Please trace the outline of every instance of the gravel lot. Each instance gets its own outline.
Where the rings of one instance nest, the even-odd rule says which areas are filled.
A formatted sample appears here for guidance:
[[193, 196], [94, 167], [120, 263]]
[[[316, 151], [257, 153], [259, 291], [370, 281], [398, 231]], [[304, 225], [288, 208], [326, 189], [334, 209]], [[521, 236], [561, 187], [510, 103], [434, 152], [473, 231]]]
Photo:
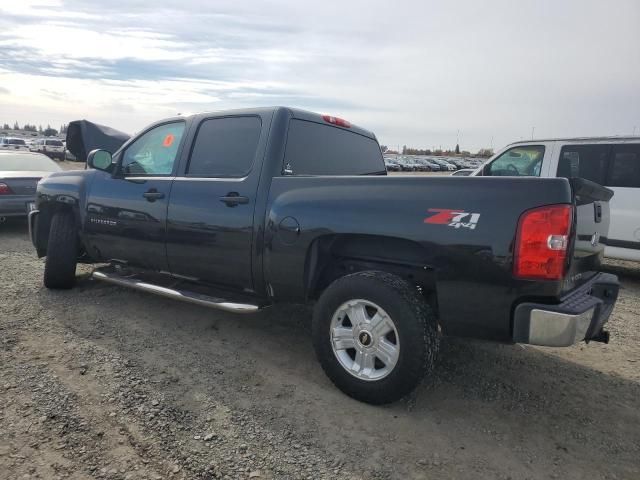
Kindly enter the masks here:
[[595, 343], [558, 350], [445, 339], [435, 377], [427, 381], [411, 398], [387, 407], [372, 407], [349, 399], [332, 386], [315, 360], [310, 341], [310, 310], [298, 306], [274, 307], [252, 316], [234, 316], [89, 280], [89, 268], [80, 268], [77, 289], [52, 293], [42, 287], [43, 262], [37, 259], [27, 237], [25, 221], [0, 224], [0, 281], [3, 296], [0, 305], [0, 479], [32, 478], [173, 479], [253, 478], [258, 479], [402, 479], [406, 478], [515, 479], [639, 479], [640, 471], [640, 265], [609, 261], [606, 269], [621, 276], [623, 288], [610, 325], [612, 341], [608, 346]]

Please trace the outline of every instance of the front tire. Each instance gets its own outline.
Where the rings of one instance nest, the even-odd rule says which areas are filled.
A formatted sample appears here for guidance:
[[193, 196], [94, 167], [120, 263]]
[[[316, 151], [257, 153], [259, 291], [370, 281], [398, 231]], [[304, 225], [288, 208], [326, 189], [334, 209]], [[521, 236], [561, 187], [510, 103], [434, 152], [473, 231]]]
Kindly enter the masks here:
[[429, 306], [415, 286], [395, 275], [377, 271], [365, 271], [339, 278], [324, 291], [315, 307], [312, 327], [314, 348], [319, 361], [326, 374], [341, 391], [358, 400], [373, 404], [385, 404], [401, 399], [416, 388], [426, 374], [432, 371], [439, 344], [439, 336], [436, 318]]
[[47, 253], [45, 262], [44, 283], [45, 287], [51, 289], [71, 289], [75, 282], [75, 274], [77, 262], [78, 246], [78, 240], [74, 218], [70, 212], [59, 212], [53, 215], [50, 229], [47, 248]]

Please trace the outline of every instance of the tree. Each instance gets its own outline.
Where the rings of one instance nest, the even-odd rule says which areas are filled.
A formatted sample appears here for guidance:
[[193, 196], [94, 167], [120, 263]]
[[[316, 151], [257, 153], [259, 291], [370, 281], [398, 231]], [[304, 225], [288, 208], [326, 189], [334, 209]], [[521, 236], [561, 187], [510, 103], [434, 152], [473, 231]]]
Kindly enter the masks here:
[[460, 151], [459, 144], [456, 144], [455, 151], [456, 154], [460, 154]]
[[494, 154], [493, 149], [489, 148], [483, 148], [478, 151], [477, 155], [481, 157], [490, 157]]
[[42, 125], [39, 125], [38, 130], [38, 131], [41, 135], [43, 132], [43, 130]]
[[3, 130], [10, 130], [11, 128], [9, 124], [8, 123], [4, 123], [3, 128]]
[[14, 124], [13, 129], [16, 130], [20, 130], [20, 128], [18, 123], [17, 120]]
[[388, 149], [389, 148], [385, 145], [380, 145], [380, 148], [382, 153], [386, 153]]
[[404, 145], [402, 151], [403, 156], [404, 154], [408, 154], [405, 152], [407, 152], [407, 148], [406, 145]]
[[54, 136], [58, 134], [58, 131], [50, 127], [50, 125], [47, 125], [47, 127], [44, 131], [43, 134], [48, 137], [50, 136]]

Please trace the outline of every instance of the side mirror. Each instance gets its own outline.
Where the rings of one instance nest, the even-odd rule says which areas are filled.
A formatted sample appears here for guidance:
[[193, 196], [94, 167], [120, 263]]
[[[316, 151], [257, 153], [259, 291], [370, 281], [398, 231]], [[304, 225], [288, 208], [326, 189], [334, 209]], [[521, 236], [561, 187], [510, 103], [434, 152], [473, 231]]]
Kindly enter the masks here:
[[112, 164], [112, 157], [110, 152], [104, 150], [96, 149], [90, 152], [87, 157], [87, 163], [89, 167], [99, 170], [106, 171], [110, 171]]

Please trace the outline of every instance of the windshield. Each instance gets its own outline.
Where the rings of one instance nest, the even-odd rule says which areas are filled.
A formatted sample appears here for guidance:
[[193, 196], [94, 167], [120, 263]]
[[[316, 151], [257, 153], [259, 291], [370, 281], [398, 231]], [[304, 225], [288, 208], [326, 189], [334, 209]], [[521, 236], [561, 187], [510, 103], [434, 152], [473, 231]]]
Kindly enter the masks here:
[[63, 143], [61, 141], [57, 140], [46, 140], [46, 145], [51, 146], [63, 147]]
[[13, 145], [25, 145], [25, 141], [21, 139], [8, 139], [7, 142], [8, 144]]
[[527, 146], [515, 147], [505, 152], [493, 160], [485, 174], [489, 176], [540, 176], [540, 173], [545, 150], [544, 146], [540, 145], [529, 145]]
[[44, 155], [18, 154], [0, 154], [0, 171], [35, 171], [56, 172], [62, 170], [56, 163]]

